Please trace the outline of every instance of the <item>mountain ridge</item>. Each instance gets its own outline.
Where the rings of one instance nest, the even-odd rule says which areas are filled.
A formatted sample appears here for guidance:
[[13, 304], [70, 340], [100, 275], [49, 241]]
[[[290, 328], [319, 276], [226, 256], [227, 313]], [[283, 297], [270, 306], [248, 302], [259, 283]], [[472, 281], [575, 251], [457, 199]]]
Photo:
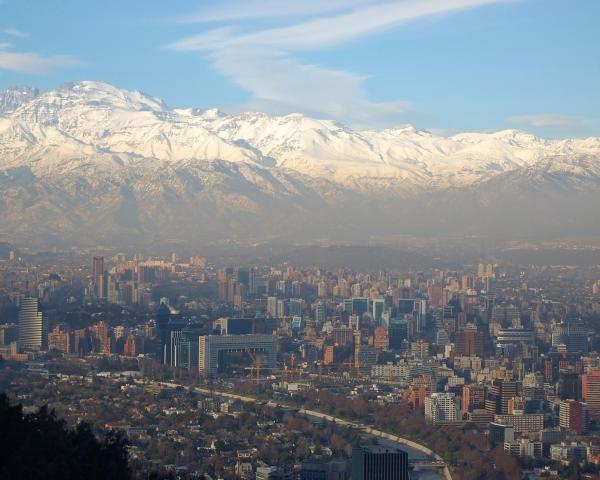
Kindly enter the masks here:
[[[84, 81], [66, 84], [44, 93], [24, 86], [0, 92], [0, 206], [6, 214], [0, 227], [0, 240], [23, 242], [47, 242], [62, 238], [65, 242], [89, 244], [98, 241], [110, 243], [162, 241], [207, 242], [221, 238], [368, 237], [368, 232], [411, 233], [410, 229], [428, 232], [437, 224], [444, 231], [479, 233], [478, 223], [485, 224], [489, 232], [506, 230], [507, 235], [534, 231], [539, 219], [525, 220], [530, 205], [537, 211], [552, 209], [562, 212], [569, 228], [591, 230], [582, 217], [577, 223], [560, 202], [579, 208], [577, 201], [594, 202], [600, 198], [600, 138], [548, 140], [515, 129], [489, 133], [466, 132], [445, 137], [407, 125], [381, 130], [355, 131], [335, 121], [315, 119], [298, 113], [275, 117], [257, 111], [228, 115], [215, 109], [169, 108], [162, 100], [136, 91], [124, 90], [103, 82]], [[561, 234], [560, 217], [552, 229], [545, 219], [540, 231]], [[484, 218], [494, 210], [501, 221], [497, 229]], [[521, 219], [519, 225], [509, 226], [511, 213]]]

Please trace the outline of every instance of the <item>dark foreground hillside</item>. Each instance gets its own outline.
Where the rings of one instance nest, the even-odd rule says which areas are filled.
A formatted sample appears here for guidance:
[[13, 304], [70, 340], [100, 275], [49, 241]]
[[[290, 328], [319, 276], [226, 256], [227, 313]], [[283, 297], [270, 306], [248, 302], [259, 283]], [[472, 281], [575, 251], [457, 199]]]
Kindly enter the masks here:
[[89, 424], [81, 423], [74, 429], [69, 429], [63, 420], [59, 419], [45, 406], [40, 408], [37, 413], [24, 414], [21, 405], [12, 405], [6, 395], [2, 393], [0, 397], [0, 479], [49, 479], [58, 478], [66, 480], [84, 478], [88, 480], [104, 479], [123, 480], [131, 478], [126, 449], [128, 442], [119, 432], [108, 432], [100, 441], [96, 438]]

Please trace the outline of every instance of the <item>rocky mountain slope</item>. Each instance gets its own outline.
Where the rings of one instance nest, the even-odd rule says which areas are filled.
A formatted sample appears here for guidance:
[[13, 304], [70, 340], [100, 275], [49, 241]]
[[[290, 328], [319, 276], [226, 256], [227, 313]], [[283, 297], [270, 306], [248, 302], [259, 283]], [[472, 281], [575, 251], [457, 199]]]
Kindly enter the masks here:
[[30, 243], [125, 244], [136, 245], [158, 242], [198, 244], [226, 240], [249, 242], [271, 239], [367, 239], [370, 235], [399, 234], [557, 235], [600, 232], [600, 138], [573, 140], [545, 140], [513, 129], [494, 133], [464, 133], [445, 138], [408, 125], [381, 131], [354, 131], [338, 123], [294, 114], [275, 118], [261, 113], [224, 114], [216, 110], [171, 109], [159, 99], [103, 83], [88, 81], [64, 85], [53, 91], [43, 92], [23, 87], [0, 92], [0, 241]]

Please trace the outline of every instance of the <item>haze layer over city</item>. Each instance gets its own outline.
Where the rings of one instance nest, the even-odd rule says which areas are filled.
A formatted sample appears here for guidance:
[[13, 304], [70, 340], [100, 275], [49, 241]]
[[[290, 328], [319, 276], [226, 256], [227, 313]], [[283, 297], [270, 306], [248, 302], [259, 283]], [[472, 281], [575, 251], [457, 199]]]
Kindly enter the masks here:
[[60, 2], [0, 0], [0, 478], [269, 480], [600, 479], [600, 55], [600, 3], [588, 0], [347, 0], [288, 2], [273, 0]]

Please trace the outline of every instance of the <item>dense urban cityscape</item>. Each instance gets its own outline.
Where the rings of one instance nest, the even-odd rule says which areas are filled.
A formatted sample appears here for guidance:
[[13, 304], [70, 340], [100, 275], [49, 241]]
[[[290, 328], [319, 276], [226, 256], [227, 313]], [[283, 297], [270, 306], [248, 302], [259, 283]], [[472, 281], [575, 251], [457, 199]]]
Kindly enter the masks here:
[[0, 480], [600, 480], [600, 0], [105, 0], [0, 0]]
[[220, 265], [198, 255], [185, 258], [85, 252], [33, 253], [12, 249], [0, 261], [0, 388], [28, 414], [46, 405], [73, 426], [85, 420], [98, 432], [121, 431], [127, 436], [130, 464], [135, 478], [213, 478], [331, 480], [371, 477], [360, 468], [387, 468], [388, 463], [408, 478], [441, 478], [598, 478], [600, 459], [600, 344], [596, 326], [600, 316], [600, 266], [498, 264], [492, 259], [478, 259], [460, 269], [386, 270], [371, 272], [288, 265]]

